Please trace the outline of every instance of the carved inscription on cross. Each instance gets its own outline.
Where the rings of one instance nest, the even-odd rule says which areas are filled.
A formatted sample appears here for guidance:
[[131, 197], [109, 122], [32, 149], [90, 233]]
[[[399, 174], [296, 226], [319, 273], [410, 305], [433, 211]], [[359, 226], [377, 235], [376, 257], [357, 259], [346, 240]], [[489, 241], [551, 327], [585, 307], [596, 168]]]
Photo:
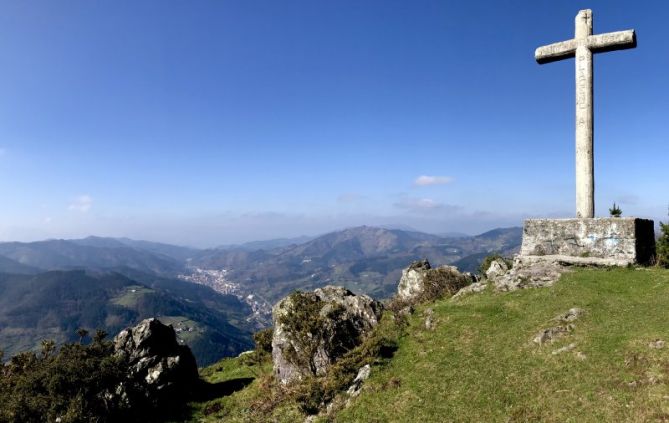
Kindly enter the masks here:
[[593, 35], [592, 10], [580, 10], [575, 19], [575, 35], [573, 39], [544, 46], [536, 49], [535, 58], [539, 65], [568, 58], [575, 57], [576, 77], [576, 216], [580, 218], [594, 218], [594, 176], [593, 141], [593, 53], [597, 53], [632, 48], [636, 47], [636, 36], [634, 30], [629, 30]]

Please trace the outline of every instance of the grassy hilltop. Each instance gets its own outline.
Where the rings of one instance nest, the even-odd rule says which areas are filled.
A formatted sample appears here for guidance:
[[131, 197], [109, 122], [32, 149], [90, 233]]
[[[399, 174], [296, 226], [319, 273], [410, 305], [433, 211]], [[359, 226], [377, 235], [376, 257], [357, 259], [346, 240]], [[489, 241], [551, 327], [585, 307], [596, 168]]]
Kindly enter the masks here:
[[[418, 307], [404, 331], [397, 331], [388, 312], [379, 329], [395, 336], [397, 348], [392, 358], [377, 360], [360, 396], [352, 400], [351, 405], [330, 417], [332, 421], [347, 422], [543, 421], [665, 421], [669, 419], [669, 325], [666, 320], [669, 307], [669, 270], [630, 268], [626, 269], [580, 269], [567, 274], [553, 287], [521, 290], [509, 293], [484, 292], [453, 301], [448, 299]], [[293, 397], [288, 396], [278, 405], [272, 403], [281, 400], [271, 386], [271, 363], [267, 360], [249, 365], [253, 360], [236, 358], [224, 360], [204, 370], [202, 374], [221, 394], [192, 405], [194, 421], [299, 421], [303, 418]], [[537, 345], [531, 341], [538, 332], [558, 324], [552, 319], [575, 306], [586, 311], [575, 321], [573, 330], [551, 343]], [[432, 308], [436, 327], [432, 330], [425, 329], [425, 312]], [[572, 349], [555, 354], [558, 349], [572, 345]], [[665, 347], [657, 340], [668, 341]]]

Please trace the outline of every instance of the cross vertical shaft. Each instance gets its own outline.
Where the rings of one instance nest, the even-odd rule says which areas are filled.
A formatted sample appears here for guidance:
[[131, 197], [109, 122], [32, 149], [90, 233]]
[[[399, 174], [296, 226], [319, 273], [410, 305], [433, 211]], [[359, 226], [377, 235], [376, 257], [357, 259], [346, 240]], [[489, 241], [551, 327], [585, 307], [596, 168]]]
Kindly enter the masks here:
[[[576, 49], [575, 55], [576, 79], [576, 135], [576, 165], [575, 169], [576, 189], [576, 217], [581, 218], [594, 218], [594, 183], [593, 118], [593, 54], [586, 45], [579, 45]], [[590, 10], [581, 10], [575, 18], [575, 39], [585, 41], [593, 32], [592, 15]]]
[[575, 57], [576, 93], [576, 123], [575, 127], [576, 149], [576, 217], [581, 218], [594, 218], [594, 155], [593, 142], [594, 138], [593, 87], [593, 54], [636, 47], [636, 36], [634, 30], [629, 30], [593, 35], [593, 19], [591, 10], [580, 10], [575, 19], [575, 35], [573, 39], [555, 43], [537, 48], [535, 52], [535, 59], [540, 64], [548, 63], [569, 58]]

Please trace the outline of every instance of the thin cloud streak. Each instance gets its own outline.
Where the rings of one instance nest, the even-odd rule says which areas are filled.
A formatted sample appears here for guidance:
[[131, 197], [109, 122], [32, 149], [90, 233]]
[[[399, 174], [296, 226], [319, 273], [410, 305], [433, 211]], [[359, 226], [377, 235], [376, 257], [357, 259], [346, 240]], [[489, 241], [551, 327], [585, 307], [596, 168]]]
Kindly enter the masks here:
[[68, 208], [70, 211], [74, 211], [83, 213], [87, 213], [91, 208], [93, 204], [93, 198], [88, 195], [80, 195], [70, 204]]
[[424, 186], [443, 185], [451, 183], [454, 181], [454, 178], [449, 176], [435, 176], [421, 175], [413, 182], [414, 186]]

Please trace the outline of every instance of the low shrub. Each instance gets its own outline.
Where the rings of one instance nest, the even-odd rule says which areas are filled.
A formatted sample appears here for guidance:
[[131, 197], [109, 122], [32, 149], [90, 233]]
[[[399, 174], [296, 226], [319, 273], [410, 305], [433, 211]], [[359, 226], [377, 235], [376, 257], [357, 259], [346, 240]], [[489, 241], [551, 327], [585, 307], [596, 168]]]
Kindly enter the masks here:
[[272, 349], [273, 328], [268, 328], [257, 332], [253, 335], [253, 339], [255, 344], [255, 351], [261, 353], [271, 354]]
[[470, 275], [460, 273], [447, 268], [440, 267], [428, 270], [424, 279], [424, 290], [417, 300], [420, 303], [431, 302], [445, 297], [454, 295], [456, 292], [472, 283], [472, 279]]
[[660, 222], [660, 226], [661, 234], [659, 238], [656, 243], [656, 264], [661, 267], [669, 268], [669, 223], [665, 224], [665, 223]]

